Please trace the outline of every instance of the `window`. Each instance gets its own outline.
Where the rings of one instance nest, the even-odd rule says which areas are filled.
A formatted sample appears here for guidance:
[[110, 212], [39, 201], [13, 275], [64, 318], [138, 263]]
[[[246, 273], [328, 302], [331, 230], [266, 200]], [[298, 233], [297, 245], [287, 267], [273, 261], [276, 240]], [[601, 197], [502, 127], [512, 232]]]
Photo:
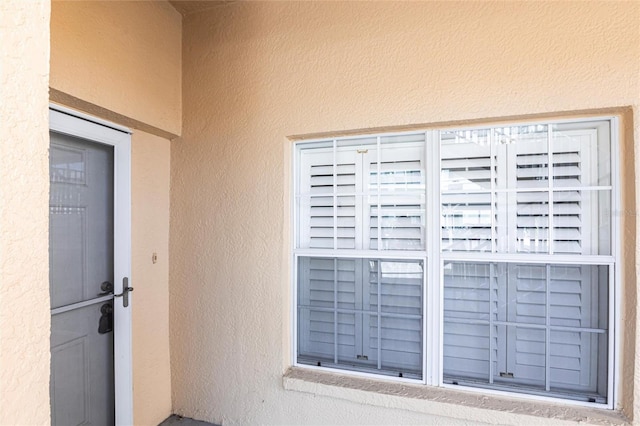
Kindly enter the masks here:
[[432, 385], [463, 386], [568, 399], [612, 407], [613, 323], [616, 225], [610, 213], [616, 206], [613, 139], [615, 118], [466, 129], [437, 130], [299, 142], [295, 144], [295, 218], [296, 364], [399, 377]]

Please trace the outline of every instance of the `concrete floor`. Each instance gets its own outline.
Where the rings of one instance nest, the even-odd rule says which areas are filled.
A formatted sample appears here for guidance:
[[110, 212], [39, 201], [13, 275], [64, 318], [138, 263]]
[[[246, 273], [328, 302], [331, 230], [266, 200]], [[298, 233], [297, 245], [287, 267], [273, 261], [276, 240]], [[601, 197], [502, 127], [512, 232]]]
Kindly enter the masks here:
[[157, 426], [219, 426], [212, 423], [210, 423], [176, 415], [172, 415], [166, 419], [161, 423]]

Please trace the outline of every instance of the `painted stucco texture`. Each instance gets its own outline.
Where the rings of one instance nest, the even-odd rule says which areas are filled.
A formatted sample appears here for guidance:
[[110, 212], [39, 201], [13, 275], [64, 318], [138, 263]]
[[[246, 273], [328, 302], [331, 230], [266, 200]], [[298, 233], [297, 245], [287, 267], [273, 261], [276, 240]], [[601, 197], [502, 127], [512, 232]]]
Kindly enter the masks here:
[[170, 141], [137, 130], [132, 137], [132, 280], [135, 290], [132, 315], [134, 410], [134, 424], [139, 425], [157, 425], [171, 414], [171, 392], [169, 346], [168, 281], [169, 259], [169, 169]]
[[[181, 44], [182, 16], [166, 1], [81, 1], [52, 1], [51, 24], [51, 87], [54, 100], [67, 106], [132, 128], [132, 285], [135, 289], [132, 306], [134, 421], [136, 425], [157, 425], [171, 413], [171, 385], [170, 381], [168, 292], [169, 172], [170, 141], [139, 129], [150, 129], [163, 134], [178, 134], [181, 129]], [[157, 256], [156, 264], [151, 260], [154, 252]]]
[[[506, 423], [502, 411], [456, 406], [454, 420], [451, 405], [432, 403], [421, 413], [387, 395], [364, 392], [324, 392], [283, 385], [283, 373], [291, 365], [290, 202], [291, 136], [399, 126], [433, 125], [450, 122], [493, 121], [505, 118], [625, 106], [640, 107], [639, 3], [629, 2], [233, 2], [186, 17], [183, 22], [183, 136], [171, 145], [170, 322], [173, 409], [179, 414], [224, 424], [421, 424]], [[627, 415], [638, 410], [628, 377], [619, 390]], [[634, 312], [627, 317], [629, 336], [622, 345], [624, 354], [634, 354], [636, 319]], [[627, 377], [638, 371], [636, 357], [624, 358]], [[532, 417], [513, 413], [508, 423], [532, 423]], [[544, 422], [557, 425], [562, 421], [545, 418]], [[636, 291], [627, 294], [635, 305]]]
[[44, 424], [49, 423], [49, 338], [50, 318], [49, 314], [48, 191], [49, 186], [48, 161], [49, 134], [48, 128], [49, 32], [50, 5], [48, 1], [3, 0], [0, 4], [0, 239], [0, 425], [21, 425]]
[[51, 87], [66, 94], [176, 135], [180, 133], [182, 116], [181, 75], [181, 16], [167, 1], [68, 1], [56, 0], [52, 2], [51, 21]]

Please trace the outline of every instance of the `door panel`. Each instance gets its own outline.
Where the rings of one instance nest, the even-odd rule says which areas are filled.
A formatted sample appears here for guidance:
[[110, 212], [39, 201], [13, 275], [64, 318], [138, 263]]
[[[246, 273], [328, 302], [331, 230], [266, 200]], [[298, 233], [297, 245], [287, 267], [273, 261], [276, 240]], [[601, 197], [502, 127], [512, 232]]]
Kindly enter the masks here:
[[113, 147], [51, 132], [50, 161], [50, 286], [52, 314], [51, 353], [51, 382], [52, 424], [57, 425], [114, 425], [114, 336], [112, 330], [102, 334], [98, 331], [102, 314], [101, 308], [105, 303], [112, 305], [113, 294], [104, 294], [100, 286], [104, 282], [114, 282], [114, 174], [114, 154]]
[[51, 350], [52, 354], [51, 388], [52, 408], [52, 424], [57, 425], [114, 425], [113, 348], [113, 333], [98, 334], [98, 326], [102, 302], [81, 308], [74, 309], [52, 316]]

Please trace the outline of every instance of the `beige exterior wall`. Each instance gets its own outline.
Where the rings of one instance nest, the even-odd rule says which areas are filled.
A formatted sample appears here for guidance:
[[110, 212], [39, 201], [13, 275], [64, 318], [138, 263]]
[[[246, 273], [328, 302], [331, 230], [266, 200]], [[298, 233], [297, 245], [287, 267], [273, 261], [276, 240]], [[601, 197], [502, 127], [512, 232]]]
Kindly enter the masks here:
[[[170, 144], [167, 140], [141, 132], [135, 132], [132, 138], [132, 275], [135, 289], [133, 311], [134, 416], [134, 424], [139, 425], [157, 425], [171, 414], [171, 393], [169, 349], [168, 280], [169, 262], [169, 188]], [[158, 256], [154, 264], [152, 257], [154, 253]]]
[[48, 166], [48, 133], [49, 25], [50, 6], [48, 0], [35, 1], [8, 0], [0, 2], [0, 333], [0, 424], [46, 424], [49, 420], [49, 337], [50, 317], [49, 313], [48, 196], [49, 181]]
[[[99, 1], [66, 2], [53, 0], [51, 15], [51, 77], [52, 101], [128, 126], [133, 130], [132, 141], [132, 285], [135, 289], [132, 306], [134, 410], [135, 425], [156, 425], [171, 413], [171, 394], [168, 319], [169, 143], [166, 138], [181, 132], [181, 16], [165, 1], [141, 2]], [[154, 251], [158, 259], [154, 265], [151, 260]]]
[[176, 135], [181, 132], [181, 15], [166, 1], [67, 1], [53, 0], [51, 15], [51, 87], [57, 91], [145, 124]]
[[[386, 127], [481, 120], [627, 106], [640, 108], [640, 4], [633, 2], [422, 2], [410, 3], [280, 2], [235, 2], [186, 17], [183, 23], [184, 137], [172, 145], [170, 312], [173, 404], [177, 413], [228, 424], [397, 424], [401, 423], [452, 424], [459, 422], [546, 424], [563, 409], [530, 405], [538, 418], [494, 408], [488, 409], [430, 401], [423, 404], [405, 398], [335, 387], [281, 378], [290, 363], [289, 200], [290, 136]], [[632, 394], [633, 381], [640, 385], [638, 357], [626, 356], [623, 361], [624, 384], [621, 399], [626, 413], [638, 419], [639, 398]], [[637, 246], [628, 247], [624, 298], [632, 308], [637, 302], [634, 264]], [[623, 353], [632, 356], [637, 340], [635, 307], [624, 311]], [[639, 141], [638, 136], [624, 150], [631, 153]], [[626, 187], [627, 200], [633, 200], [633, 187]], [[633, 169], [626, 174], [626, 182], [634, 182]], [[483, 397], [472, 393], [468, 401]], [[563, 418], [578, 420], [580, 414]]]

